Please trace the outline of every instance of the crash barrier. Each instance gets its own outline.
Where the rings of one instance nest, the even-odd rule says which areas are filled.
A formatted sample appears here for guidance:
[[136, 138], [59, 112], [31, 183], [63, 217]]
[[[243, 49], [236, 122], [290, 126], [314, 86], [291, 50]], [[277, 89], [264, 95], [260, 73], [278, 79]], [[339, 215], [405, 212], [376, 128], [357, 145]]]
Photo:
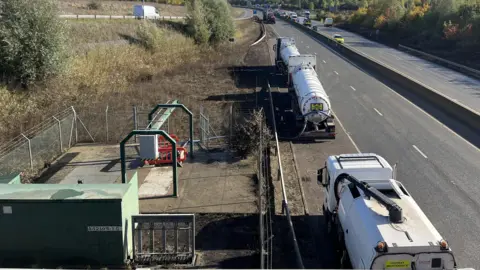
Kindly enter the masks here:
[[430, 102], [437, 105], [440, 109], [449, 115], [454, 117], [457, 121], [461, 122], [474, 130], [478, 130], [480, 126], [480, 113], [457, 102], [416, 80], [386, 65], [381, 63], [345, 44], [340, 44], [328, 36], [325, 35], [295, 22], [281, 18], [283, 20], [289, 23], [317, 39], [318, 41], [328, 45], [340, 53], [351, 61], [363, 66], [376, 72], [395, 83], [404, 88], [414, 92]]
[[271, 92], [270, 84], [267, 80], [267, 88], [269, 95], [270, 111], [272, 118], [273, 129], [273, 133], [275, 141], [275, 149], [277, 157], [278, 165], [278, 174], [282, 189], [282, 211], [286, 216], [290, 235], [292, 239], [295, 260], [297, 269], [305, 269], [301, 255], [296, 235], [290, 213], [285, 184], [284, 180], [282, 164], [282, 160], [280, 152], [279, 139], [276, 127], [276, 124], [273, 99]]
[[442, 65], [458, 71], [471, 76], [478, 78], [480, 78], [480, 71], [451, 61], [432, 55], [412, 48], [400, 44], [399, 43], [398, 48], [412, 54], [428, 60]]
[[263, 40], [266, 36], [266, 31], [265, 26], [262, 21], [261, 26], [261, 30], [262, 34], [260, 38], [252, 44], [249, 46], [253, 46], [257, 44]]

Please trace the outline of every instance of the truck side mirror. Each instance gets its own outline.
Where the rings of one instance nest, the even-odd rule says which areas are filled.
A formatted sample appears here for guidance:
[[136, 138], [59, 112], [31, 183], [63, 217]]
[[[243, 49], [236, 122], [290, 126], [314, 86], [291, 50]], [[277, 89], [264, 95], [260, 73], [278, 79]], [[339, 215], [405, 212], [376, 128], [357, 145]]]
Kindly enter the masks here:
[[276, 44], [274, 44], [273, 46], [273, 50], [275, 53], [276, 49]]
[[325, 186], [323, 182], [323, 168], [322, 168], [318, 170], [317, 173], [317, 183], [323, 185], [321, 186]]

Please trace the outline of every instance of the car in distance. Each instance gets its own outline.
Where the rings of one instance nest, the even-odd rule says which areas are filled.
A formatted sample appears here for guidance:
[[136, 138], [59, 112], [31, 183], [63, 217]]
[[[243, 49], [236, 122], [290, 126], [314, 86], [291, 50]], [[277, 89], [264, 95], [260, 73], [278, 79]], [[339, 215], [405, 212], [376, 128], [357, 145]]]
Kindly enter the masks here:
[[333, 38], [336, 42], [340, 44], [344, 44], [344, 38], [339, 34], [335, 34], [334, 33]]

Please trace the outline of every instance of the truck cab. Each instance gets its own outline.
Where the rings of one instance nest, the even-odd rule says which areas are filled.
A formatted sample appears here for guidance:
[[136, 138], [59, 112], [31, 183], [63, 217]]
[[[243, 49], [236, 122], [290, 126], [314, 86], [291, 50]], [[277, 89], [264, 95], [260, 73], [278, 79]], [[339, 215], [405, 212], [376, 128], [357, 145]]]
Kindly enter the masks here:
[[335, 240], [335, 248], [340, 255], [338, 259], [341, 267], [350, 267], [357, 269], [456, 269], [456, 262], [453, 253], [447, 243], [429, 220], [402, 183], [395, 179], [395, 169], [382, 157], [373, 153], [361, 153], [337, 155], [328, 157], [323, 168], [319, 170], [317, 180], [324, 188], [325, 198], [323, 208], [327, 231]]

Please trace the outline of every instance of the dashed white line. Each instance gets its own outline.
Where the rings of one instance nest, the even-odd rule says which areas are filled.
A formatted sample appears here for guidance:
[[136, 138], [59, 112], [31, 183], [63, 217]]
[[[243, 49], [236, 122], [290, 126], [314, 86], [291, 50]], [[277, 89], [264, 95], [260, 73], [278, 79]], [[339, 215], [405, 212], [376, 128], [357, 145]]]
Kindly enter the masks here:
[[337, 75], [338, 75], [340, 74], [336, 71], [333, 72]]
[[426, 159], [429, 158], [415, 145], [413, 145], [413, 148], [416, 150]]
[[335, 115], [335, 119], [336, 121], [345, 132], [345, 133], [359, 154], [360, 153], [362, 152], [360, 150], [350, 135], [349, 131], [348, 133], [347, 131], [344, 127], [340, 120], [337, 116], [333, 111], [332, 109], [332, 113]]
[[326, 61], [324, 60], [321, 61], [326, 64]]
[[376, 108], [372, 108], [381, 116], [383, 116], [383, 114], [379, 112]]
[[354, 91], [356, 91], [356, 89], [352, 86], [349, 87]]

